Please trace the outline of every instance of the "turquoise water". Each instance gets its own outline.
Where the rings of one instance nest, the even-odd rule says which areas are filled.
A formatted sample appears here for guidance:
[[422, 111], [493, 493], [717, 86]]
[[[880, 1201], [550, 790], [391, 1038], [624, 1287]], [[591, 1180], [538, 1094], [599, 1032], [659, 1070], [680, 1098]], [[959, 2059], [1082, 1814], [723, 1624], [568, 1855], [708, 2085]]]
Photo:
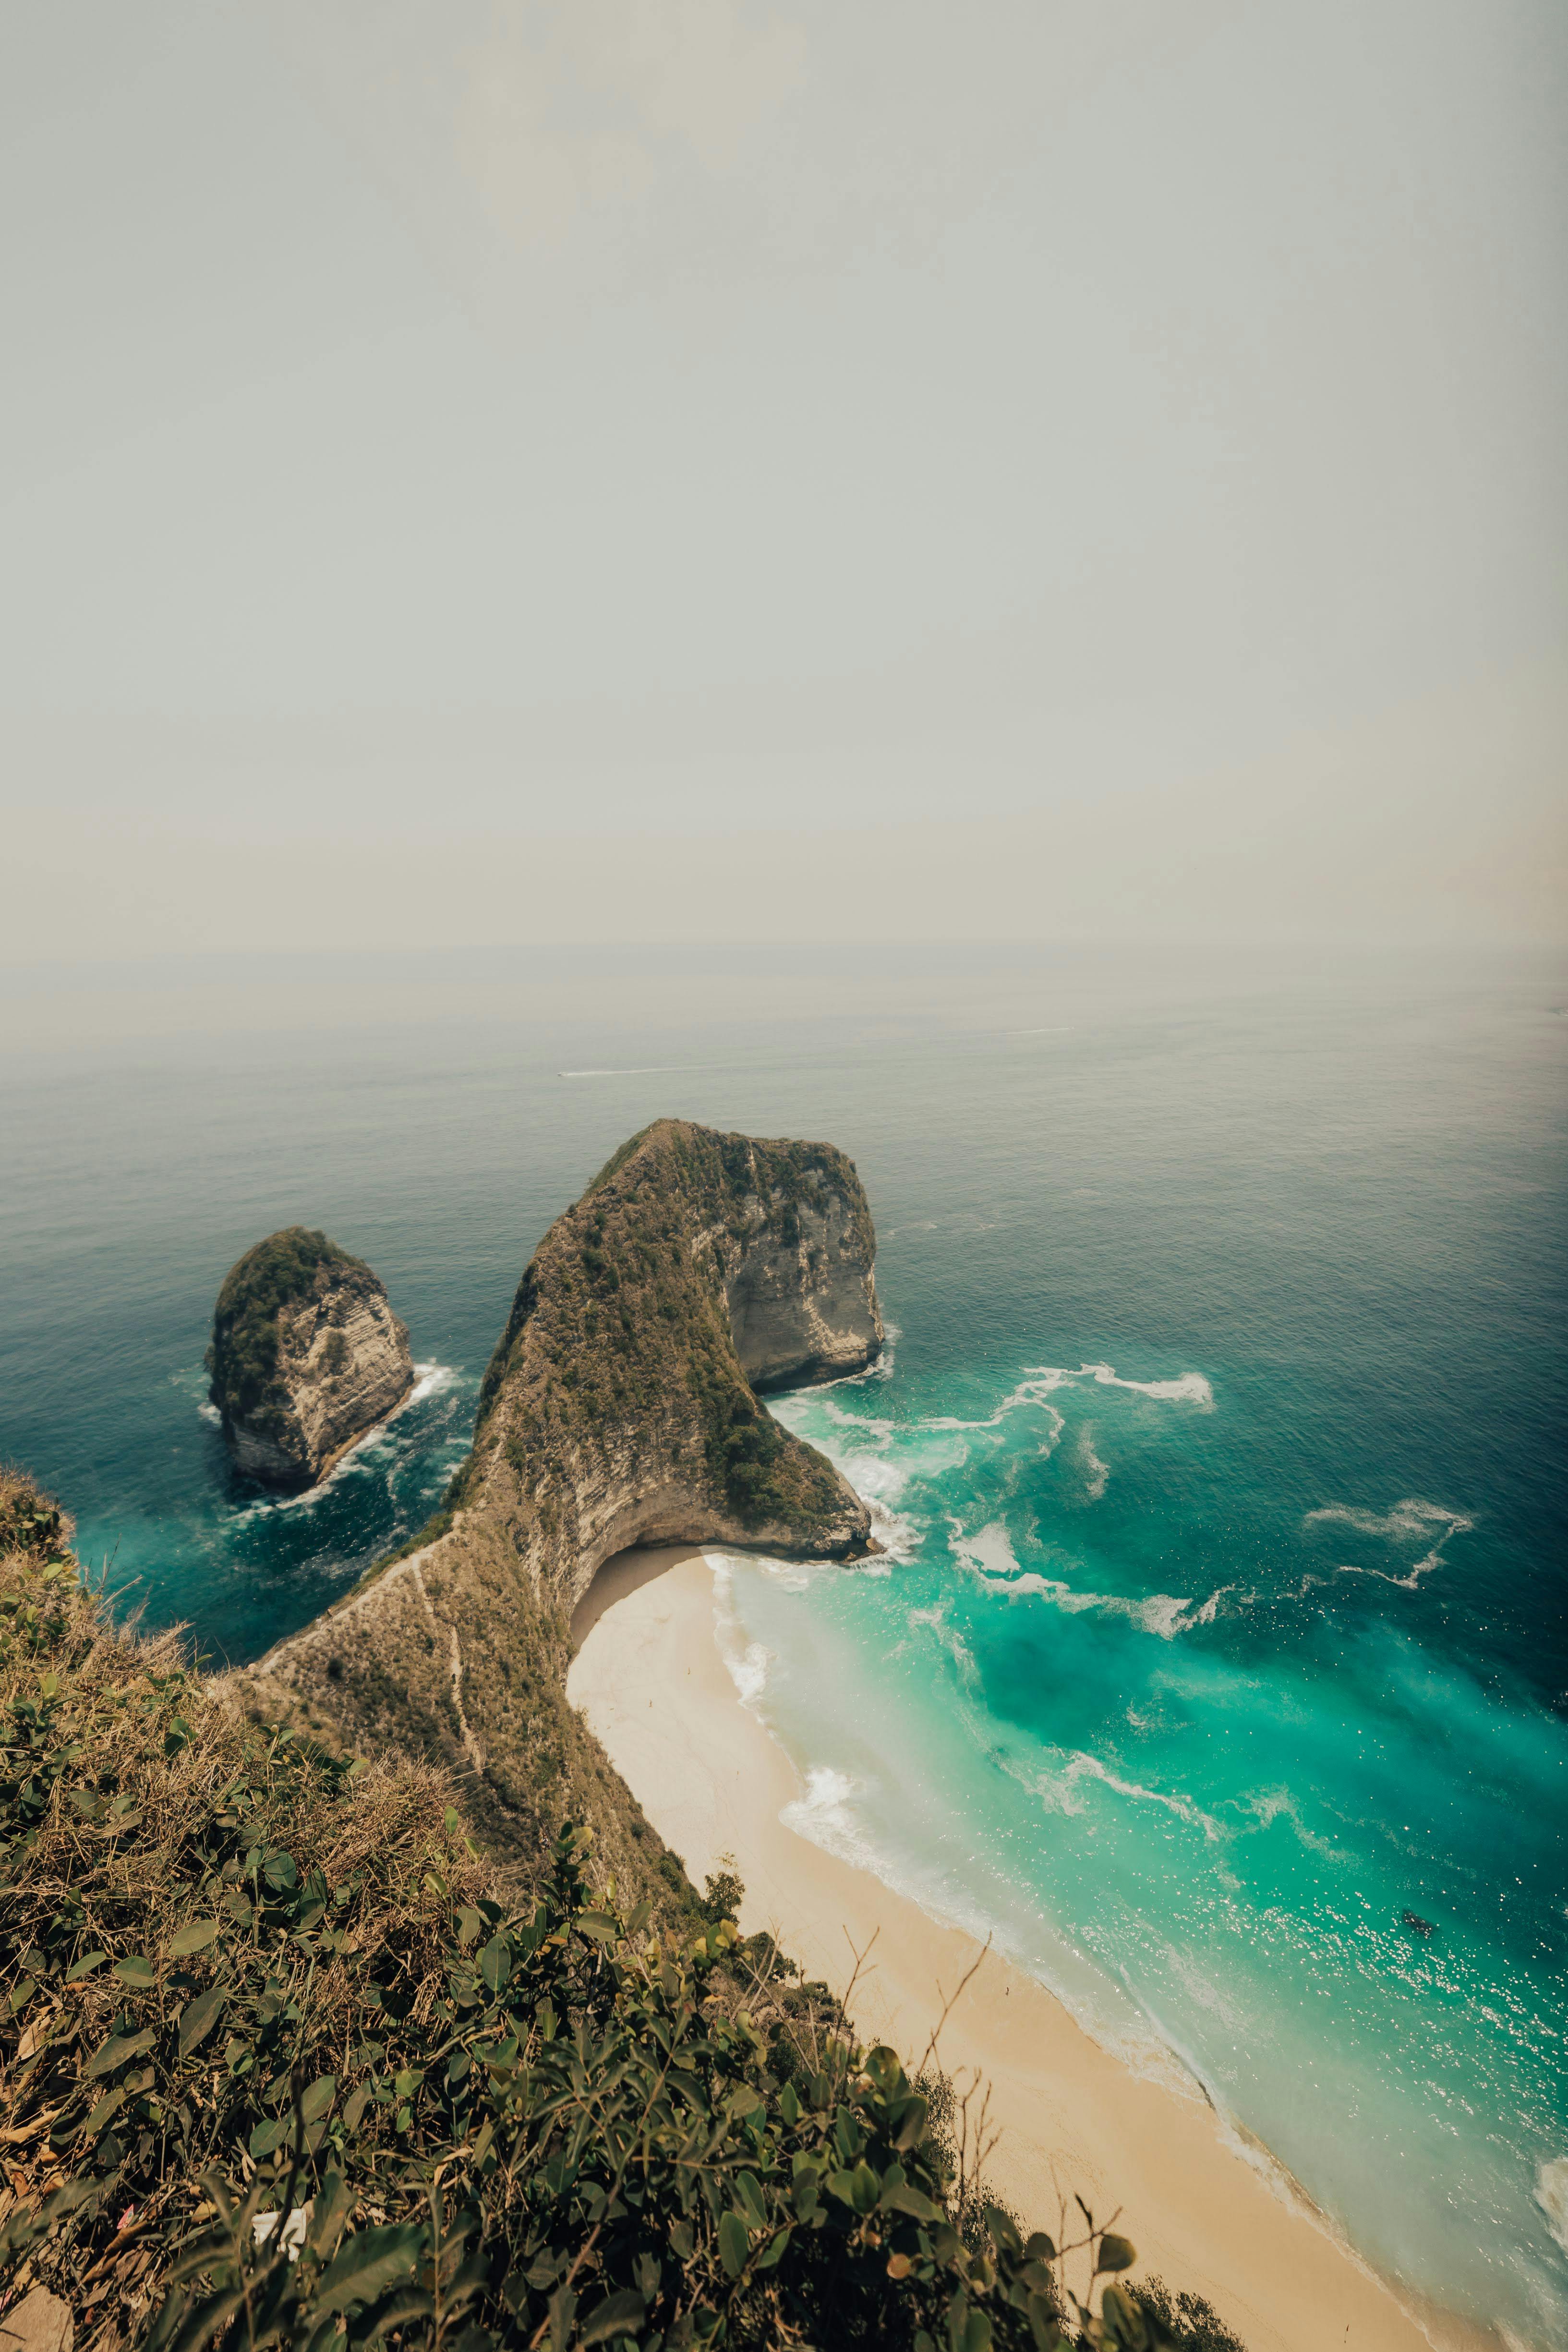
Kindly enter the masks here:
[[[78, 1514], [83, 1550], [157, 1621], [186, 1617], [210, 1652], [247, 1656], [305, 1618], [424, 1515], [465, 1443], [478, 1377], [530, 1246], [616, 1141], [663, 1108], [760, 1132], [826, 1134], [856, 1157], [877, 1213], [891, 1360], [870, 1377], [779, 1402], [876, 1504], [888, 1555], [860, 1572], [740, 1563], [733, 1586], [762, 1706], [809, 1776], [800, 1825], [997, 1937], [1136, 2063], [1181, 2066], [1272, 2151], [1383, 2269], [1533, 2346], [1568, 2345], [1568, 1612], [1564, 1608], [1564, 984], [1544, 967], [1447, 971], [915, 954], [634, 971], [594, 1016], [180, 1039], [5, 1062], [0, 1450], [36, 1469]], [[202, 1405], [201, 1347], [222, 1272], [258, 1234], [294, 1220], [323, 1224], [383, 1274], [426, 1372], [420, 1399], [316, 1499], [278, 1506], [232, 1478]]]

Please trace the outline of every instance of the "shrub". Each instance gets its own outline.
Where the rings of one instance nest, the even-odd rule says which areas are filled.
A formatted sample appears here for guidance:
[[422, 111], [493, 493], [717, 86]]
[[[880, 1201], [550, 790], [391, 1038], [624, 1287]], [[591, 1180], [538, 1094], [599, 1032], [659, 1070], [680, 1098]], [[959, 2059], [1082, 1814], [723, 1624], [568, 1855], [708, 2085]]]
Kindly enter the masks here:
[[0, 1565], [0, 2053], [10, 2186], [0, 2197], [0, 2283], [50, 2287], [71, 2305], [80, 2352], [144, 2342], [155, 2352], [297, 2344], [327, 2352], [384, 2342], [480, 2352], [487, 2346], [882, 2346], [926, 2352], [1107, 2345], [1142, 2352], [1172, 2339], [1113, 2280], [1091, 2315], [1063, 2283], [1124, 2271], [1133, 2249], [1087, 2219], [1076, 2248], [1059, 2248], [981, 2203], [977, 2230], [958, 2227], [952, 2154], [894, 2051], [859, 2047], [833, 2007], [790, 1983], [768, 1938], [739, 1939], [733, 1872], [711, 1879], [698, 1931], [660, 1934], [590, 1879], [591, 1839], [568, 1824], [530, 1900], [505, 1905], [435, 1772], [360, 1765], [246, 1721], [162, 1640], [119, 1639], [77, 1576], [57, 1517], [15, 1512], [0, 1520], [19, 1540]]

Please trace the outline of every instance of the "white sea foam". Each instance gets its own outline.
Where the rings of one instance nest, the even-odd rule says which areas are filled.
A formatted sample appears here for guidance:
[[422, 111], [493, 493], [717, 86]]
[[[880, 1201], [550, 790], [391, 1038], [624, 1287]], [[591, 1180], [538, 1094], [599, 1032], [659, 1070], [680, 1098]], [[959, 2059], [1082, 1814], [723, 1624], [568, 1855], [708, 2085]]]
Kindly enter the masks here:
[[1188, 1622], [1191, 1625], [1208, 1624], [1215, 1622], [1220, 1600], [1236, 1590], [1235, 1585], [1226, 1584], [1215, 1590], [1192, 1615]]
[[751, 1565], [759, 1572], [785, 1591], [802, 1591], [809, 1590], [816, 1564], [772, 1559], [764, 1556], [751, 1555]]
[[766, 1691], [771, 1654], [761, 1643], [751, 1642], [742, 1654], [728, 1649], [726, 1653], [726, 1663], [742, 1703], [753, 1707]]
[[998, 1522], [989, 1523], [973, 1534], [967, 1533], [954, 1521], [948, 1547], [962, 1565], [988, 1579], [1004, 1579], [1014, 1584], [1022, 1572], [1006, 1528]]
[[1474, 1523], [1469, 1517], [1416, 1498], [1405, 1498], [1382, 1514], [1352, 1506], [1330, 1505], [1306, 1514], [1302, 1525], [1328, 1522], [1346, 1525], [1360, 1533], [1394, 1543], [1421, 1540], [1438, 1526], [1444, 1532], [1406, 1574], [1399, 1575], [1358, 1564], [1340, 1564], [1338, 1573], [1367, 1576], [1408, 1590], [1416, 1590], [1422, 1577], [1442, 1565], [1446, 1549], [1451, 1538], [1470, 1529]]
[[1043, 1451], [1047, 1454], [1053, 1449], [1063, 1425], [1061, 1413], [1047, 1401], [1051, 1391], [1073, 1375], [1051, 1368], [1037, 1368], [1016, 1384], [990, 1415], [977, 1420], [948, 1416], [933, 1416], [919, 1425], [932, 1431], [978, 1432], [1000, 1428], [1010, 1415], [1020, 1409], [1039, 1410], [1051, 1423]]
[[821, 1409], [836, 1425], [855, 1431], [862, 1442], [885, 1450], [892, 1442], [897, 1425], [892, 1419], [858, 1416], [847, 1411], [830, 1398], [824, 1398]]
[[908, 1483], [908, 1469], [879, 1455], [844, 1453], [832, 1455], [835, 1464], [863, 1500], [869, 1503], [873, 1499], [890, 1507]]
[[1277, 1820], [1285, 1819], [1303, 1848], [1342, 1864], [1350, 1857], [1332, 1841], [1309, 1829], [1301, 1818], [1296, 1798], [1288, 1788], [1279, 1787], [1257, 1791], [1233, 1801], [1238, 1810], [1251, 1812], [1260, 1829], [1266, 1830]]
[[1084, 1473], [1087, 1499], [1095, 1503], [1102, 1498], [1105, 1491], [1109, 1472], [1107, 1464], [1100, 1457], [1094, 1446], [1091, 1433], [1086, 1430], [1080, 1435], [1078, 1456]]
[[204, 1402], [197, 1406], [198, 1415], [212, 1424], [221, 1426], [222, 1417], [220, 1410], [209, 1402]]
[[1194, 1402], [1204, 1410], [1212, 1410], [1214, 1402], [1212, 1389], [1207, 1379], [1197, 1372], [1187, 1372], [1169, 1381], [1140, 1381], [1121, 1378], [1108, 1363], [1083, 1364], [1079, 1373], [1068, 1377], [1092, 1377], [1098, 1384], [1135, 1391], [1161, 1401]]
[[851, 1809], [856, 1783], [834, 1767], [819, 1765], [807, 1768], [805, 1795], [785, 1806], [779, 1816], [782, 1823], [826, 1851], [858, 1866], [877, 1869], [875, 1857]]
[[1189, 1825], [1201, 1830], [1207, 1843], [1221, 1843], [1227, 1834], [1221, 1823], [1188, 1799], [1124, 1779], [1087, 1751], [1071, 1751], [1060, 1770], [1030, 1775], [1026, 1781], [1051, 1809], [1067, 1814], [1082, 1813], [1087, 1800], [1079, 1794], [1082, 1783], [1098, 1784], [1132, 1801], [1153, 1803], [1168, 1811]]
[[414, 1365], [415, 1384], [392, 1412], [354, 1444], [319, 1483], [298, 1495], [256, 1503], [237, 1517], [236, 1525], [266, 1511], [303, 1511], [315, 1506], [328, 1490], [344, 1478], [375, 1468], [374, 1458], [397, 1444], [390, 1424], [408, 1408], [449, 1385], [457, 1376], [457, 1369], [432, 1361]]
[[[830, 1391], [854, 1387], [891, 1378], [894, 1368], [896, 1343], [902, 1336], [902, 1328], [884, 1319], [883, 1348], [874, 1360], [857, 1371], [842, 1375], [834, 1380], [817, 1383], [808, 1391], [797, 1393], [797, 1401], [803, 1404], [824, 1399]], [[787, 1405], [791, 1400], [776, 1401], [776, 1411], [780, 1402]], [[884, 1240], [892, 1237], [890, 1233], [883, 1235]]]
[[1537, 2169], [1534, 2194], [1535, 2200], [1546, 2217], [1549, 2231], [1560, 2248], [1568, 2254], [1568, 2158], [1560, 2158], [1541, 2164]]
[[1041, 1365], [1025, 1368], [1023, 1376], [989, 1415], [971, 1421], [952, 1416], [935, 1416], [920, 1425], [934, 1430], [982, 1432], [998, 1428], [1019, 1410], [1037, 1410], [1045, 1415], [1051, 1424], [1044, 1453], [1052, 1451], [1063, 1427], [1062, 1414], [1049, 1400], [1061, 1386], [1084, 1381], [1143, 1394], [1157, 1401], [1189, 1402], [1207, 1412], [1215, 1407], [1211, 1385], [1202, 1374], [1192, 1370], [1165, 1381], [1143, 1381], [1124, 1379], [1108, 1363], [1086, 1362], [1076, 1368]]
[[911, 1612], [908, 1622], [928, 1627], [940, 1645], [953, 1660], [963, 1685], [971, 1690], [977, 1689], [980, 1682], [979, 1668], [969, 1645], [959, 1632], [948, 1623], [944, 1611], [939, 1605]]
[[989, 1588], [1010, 1598], [1035, 1596], [1070, 1614], [1095, 1611], [1122, 1617], [1167, 1642], [1197, 1626], [1214, 1622], [1220, 1600], [1234, 1587], [1219, 1586], [1196, 1608], [1191, 1597], [1157, 1593], [1138, 1598], [1082, 1590], [1035, 1570], [1021, 1570], [1005, 1527], [994, 1522], [970, 1535], [956, 1522], [950, 1522], [949, 1548], [956, 1559]]

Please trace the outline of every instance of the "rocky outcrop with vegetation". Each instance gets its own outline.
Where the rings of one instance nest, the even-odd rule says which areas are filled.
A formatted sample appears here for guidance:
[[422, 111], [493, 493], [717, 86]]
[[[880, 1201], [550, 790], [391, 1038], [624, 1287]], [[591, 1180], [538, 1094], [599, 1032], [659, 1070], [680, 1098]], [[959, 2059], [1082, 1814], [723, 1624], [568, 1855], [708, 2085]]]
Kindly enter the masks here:
[[307, 1486], [321, 1479], [346, 1451], [407, 1398], [414, 1380], [406, 1328], [392, 1311], [384, 1286], [368, 1265], [340, 1249], [319, 1232], [294, 1226], [255, 1244], [229, 1271], [218, 1296], [208, 1357], [212, 1395], [236, 1468], [258, 1481], [286, 1486]]
[[648, 1540], [715, 1541], [821, 1557], [851, 1557], [868, 1546], [868, 1510], [826, 1458], [785, 1430], [758, 1401], [755, 1384], [828, 1379], [865, 1368], [883, 1344], [873, 1280], [874, 1234], [863, 1190], [852, 1163], [830, 1145], [765, 1141], [664, 1119], [633, 1139], [550, 1230], [525, 1273], [482, 1390], [473, 1454], [461, 1488], [464, 1507], [505, 1524], [538, 1579], [575, 1601], [610, 1553]]
[[873, 1278], [874, 1235], [866, 1196], [851, 1161], [830, 1145], [750, 1139], [664, 1119], [630, 1139], [549, 1230], [527, 1267], [482, 1389], [473, 1449], [437, 1517], [410, 1549], [250, 1672], [258, 1705], [294, 1712], [319, 1736], [438, 1758], [469, 1778], [473, 1814], [493, 1846], [542, 1856], [563, 1812], [591, 1824], [621, 1885], [658, 1896], [663, 1851], [595, 1740], [564, 1698], [570, 1612], [607, 1558], [633, 1543], [686, 1540], [846, 1560], [872, 1548], [869, 1511], [829, 1461], [779, 1423], [758, 1397], [753, 1378], [817, 1380], [865, 1367], [883, 1343]]
[[234, 1706], [234, 1687], [203, 1682], [171, 1635], [149, 1643], [118, 1633], [78, 1577], [60, 1517], [23, 1479], [0, 1480], [0, 2332], [77, 2352], [254, 2352], [386, 2347], [433, 2352], [867, 2347], [892, 2352], [1147, 2352], [1223, 2342], [1165, 2327], [1153, 2302], [1120, 2284], [1134, 2249], [1087, 2217], [1071, 2246], [1029, 2236], [977, 2188], [967, 2115], [938, 2075], [912, 2078], [895, 2052], [860, 2047], [822, 1988], [801, 1985], [768, 1937], [739, 1939], [726, 1882], [659, 1912], [608, 1882], [585, 1829], [560, 1825], [526, 1891], [479, 1852], [452, 1782], [428, 1764], [346, 1758]]

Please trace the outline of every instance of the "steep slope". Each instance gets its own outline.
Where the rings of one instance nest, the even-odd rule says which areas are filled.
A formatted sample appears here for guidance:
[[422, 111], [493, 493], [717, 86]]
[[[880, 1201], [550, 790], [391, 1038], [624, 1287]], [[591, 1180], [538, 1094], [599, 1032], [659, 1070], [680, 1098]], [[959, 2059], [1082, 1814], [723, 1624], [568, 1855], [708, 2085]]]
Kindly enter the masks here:
[[413, 1386], [413, 1371], [406, 1328], [391, 1309], [384, 1286], [368, 1265], [340, 1249], [319, 1232], [295, 1227], [273, 1234], [248, 1250], [229, 1272], [219, 1292], [207, 1361], [214, 1402], [236, 1467], [252, 1477], [277, 1486], [308, 1486], [319, 1480], [350, 1446], [402, 1402]]
[[874, 1360], [883, 1340], [872, 1274], [875, 1234], [853, 1165], [830, 1146], [731, 1136], [664, 1119], [631, 1139], [549, 1231], [527, 1269], [483, 1386], [473, 1451], [421, 1546], [263, 1660], [251, 1678], [271, 1707], [287, 1692], [319, 1729], [442, 1756], [476, 1777], [474, 1803], [498, 1844], [540, 1847], [564, 1798], [597, 1824], [606, 1861], [637, 1879], [645, 1866], [640, 1811], [563, 1696], [570, 1612], [609, 1556], [642, 1541], [716, 1542], [800, 1556], [849, 1559], [871, 1548], [869, 1512], [830, 1463], [779, 1425], [758, 1400], [749, 1373], [772, 1382], [836, 1377]]

